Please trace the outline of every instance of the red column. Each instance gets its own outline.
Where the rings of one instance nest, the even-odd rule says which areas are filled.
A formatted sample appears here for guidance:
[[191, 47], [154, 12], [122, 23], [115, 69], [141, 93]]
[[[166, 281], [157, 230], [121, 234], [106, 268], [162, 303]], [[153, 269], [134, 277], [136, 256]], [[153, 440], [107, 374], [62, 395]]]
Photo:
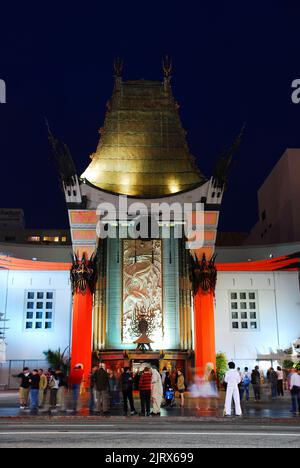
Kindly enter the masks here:
[[214, 370], [216, 370], [216, 360], [215, 337], [214, 299], [214, 295], [212, 291], [207, 293], [204, 292], [200, 289], [194, 297], [194, 323], [195, 345], [195, 362], [196, 374], [200, 376], [204, 376], [206, 365], [211, 362], [214, 366]]
[[73, 299], [73, 310], [72, 333], [71, 370], [78, 364], [82, 364], [84, 369], [84, 375], [85, 385], [88, 385], [88, 377], [91, 369], [92, 353], [92, 329], [93, 307], [93, 295], [88, 287], [85, 294], [78, 292], [75, 293]]

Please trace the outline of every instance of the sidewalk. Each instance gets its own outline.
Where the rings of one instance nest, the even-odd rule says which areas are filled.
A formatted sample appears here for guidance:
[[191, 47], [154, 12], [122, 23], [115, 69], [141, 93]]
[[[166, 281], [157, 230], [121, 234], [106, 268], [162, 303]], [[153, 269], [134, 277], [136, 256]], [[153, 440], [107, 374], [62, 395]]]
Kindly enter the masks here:
[[[7, 391], [5, 392], [0, 392], [0, 419], [6, 418], [31, 419], [50, 418], [82, 418], [94, 420], [98, 420], [100, 416], [90, 416], [88, 409], [88, 395], [85, 395], [80, 398], [79, 411], [77, 416], [72, 416], [72, 410], [68, 409], [66, 413], [61, 413], [57, 410], [49, 412], [48, 406], [39, 411], [39, 416], [31, 416], [29, 410], [23, 411], [19, 409], [18, 392], [14, 391]], [[199, 402], [199, 410], [196, 407], [197, 402], [187, 395], [185, 408], [180, 408], [179, 403], [179, 399], [176, 400], [176, 406], [171, 408], [161, 408], [161, 415], [162, 419], [183, 420], [197, 419], [202, 420], [224, 420], [223, 413], [225, 393], [221, 391], [221, 396], [219, 400], [209, 400], [201, 399]], [[300, 423], [300, 418], [295, 417], [290, 413], [291, 405], [289, 394], [287, 392], [285, 397], [277, 400], [272, 401], [265, 394], [261, 403], [257, 403], [252, 400], [249, 403], [243, 402], [243, 413], [244, 419], [251, 420], [258, 422], [259, 420], [286, 421], [290, 420], [294, 422]], [[123, 406], [121, 404], [112, 408], [110, 414], [110, 418], [119, 419], [124, 419], [123, 412]], [[138, 412], [140, 411], [140, 402], [138, 397], [135, 397], [135, 405]], [[71, 408], [71, 398], [69, 394], [67, 408]], [[135, 417], [128, 419], [137, 419]], [[151, 419], [160, 419], [156, 417]]]

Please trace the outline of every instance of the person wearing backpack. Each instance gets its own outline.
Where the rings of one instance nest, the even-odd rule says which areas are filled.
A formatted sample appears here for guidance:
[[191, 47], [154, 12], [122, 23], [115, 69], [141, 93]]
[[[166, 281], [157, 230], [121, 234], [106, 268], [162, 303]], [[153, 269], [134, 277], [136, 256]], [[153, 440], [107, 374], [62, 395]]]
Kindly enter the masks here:
[[249, 402], [250, 398], [250, 389], [251, 379], [251, 375], [249, 371], [248, 367], [245, 367], [244, 371], [241, 376], [242, 381], [240, 389], [240, 397], [242, 402], [243, 400], [245, 392], [246, 394], [246, 401]]

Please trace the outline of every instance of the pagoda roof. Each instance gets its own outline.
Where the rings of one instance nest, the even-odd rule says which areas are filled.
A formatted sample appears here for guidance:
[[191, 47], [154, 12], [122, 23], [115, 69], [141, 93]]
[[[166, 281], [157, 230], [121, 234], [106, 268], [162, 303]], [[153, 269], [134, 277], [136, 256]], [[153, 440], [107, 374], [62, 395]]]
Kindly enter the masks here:
[[96, 151], [91, 157], [92, 161], [81, 177], [97, 188], [118, 194], [139, 197], [160, 197], [193, 189], [202, 185], [206, 180], [197, 167], [194, 158], [190, 153], [186, 140], [186, 133], [181, 124], [178, 109], [178, 105], [173, 96], [169, 80], [163, 82], [142, 80], [134, 81], [124, 81], [117, 77], [112, 97], [107, 105], [107, 111], [104, 126], [100, 130], [100, 141]]

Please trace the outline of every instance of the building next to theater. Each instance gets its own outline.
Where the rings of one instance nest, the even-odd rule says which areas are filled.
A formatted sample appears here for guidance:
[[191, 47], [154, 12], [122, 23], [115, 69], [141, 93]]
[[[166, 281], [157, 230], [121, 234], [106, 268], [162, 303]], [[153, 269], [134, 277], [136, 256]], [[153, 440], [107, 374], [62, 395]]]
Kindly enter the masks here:
[[[163, 81], [123, 81], [121, 62], [115, 63], [115, 84], [112, 97], [108, 103], [106, 116], [97, 150], [91, 157], [91, 162], [82, 176], [78, 176], [68, 150], [50, 133], [50, 138], [64, 190], [70, 222], [71, 243], [67, 233], [27, 233], [26, 242], [11, 241], [3, 242], [0, 247], [0, 319], [2, 336], [0, 353], [1, 367], [1, 383], [13, 386], [12, 371], [26, 363], [31, 366], [43, 365], [45, 350], [69, 349], [73, 364], [80, 362], [89, 370], [92, 358], [104, 361], [110, 367], [139, 366], [141, 362], [155, 362], [161, 366], [183, 368], [186, 372], [193, 367], [203, 374], [208, 363], [215, 365], [216, 352], [223, 352], [241, 366], [251, 367], [258, 361], [264, 366], [289, 356], [300, 333], [299, 255], [300, 237], [281, 243], [262, 243], [228, 246], [216, 245], [219, 217], [229, 166], [240, 139], [221, 158], [212, 177], [208, 179], [200, 172], [189, 150], [170, 83], [170, 63], [165, 61]], [[149, 208], [154, 204], [192, 206], [189, 216], [194, 228], [198, 219], [197, 208], [201, 202], [204, 234], [200, 248], [193, 242], [187, 250], [187, 239], [176, 237], [176, 229], [186, 221], [174, 215], [167, 221], [159, 213], [156, 219], [158, 234], [154, 236], [141, 235], [136, 239], [122, 235], [133, 223], [130, 213], [137, 203]], [[104, 221], [98, 206], [115, 207], [116, 219], [106, 218], [106, 224], [117, 234], [100, 240], [96, 230]], [[128, 197], [126, 211], [120, 206], [119, 195]], [[76, 255], [72, 266], [70, 260], [71, 251]], [[163, 236], [166, 228], [169, 236]]]

